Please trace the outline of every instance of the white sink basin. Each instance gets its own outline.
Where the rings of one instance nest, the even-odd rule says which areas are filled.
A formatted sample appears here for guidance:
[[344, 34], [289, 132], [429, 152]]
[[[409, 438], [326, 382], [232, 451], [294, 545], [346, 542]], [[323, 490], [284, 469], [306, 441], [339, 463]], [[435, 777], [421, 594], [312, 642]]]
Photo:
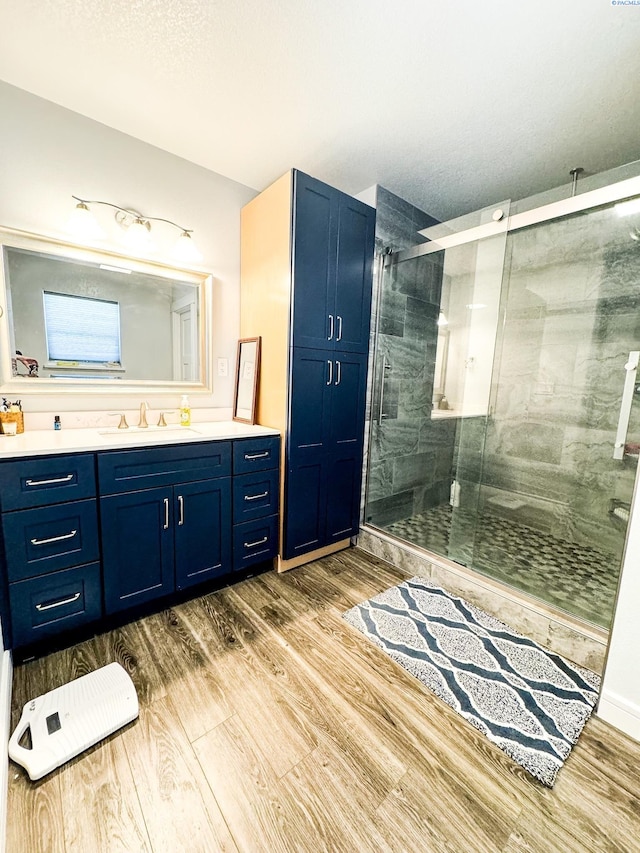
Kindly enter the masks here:
[[110, 428], [102, 430], [98, 430], [98, 434], [107, 438], [114, 438], [125, 441], [155, 441], [164, 437], [171, 438], [193, 436], [203, 434], [190, 427], [175, 426], [159, 427], [138, 428], [134, 427], [126, 429]]

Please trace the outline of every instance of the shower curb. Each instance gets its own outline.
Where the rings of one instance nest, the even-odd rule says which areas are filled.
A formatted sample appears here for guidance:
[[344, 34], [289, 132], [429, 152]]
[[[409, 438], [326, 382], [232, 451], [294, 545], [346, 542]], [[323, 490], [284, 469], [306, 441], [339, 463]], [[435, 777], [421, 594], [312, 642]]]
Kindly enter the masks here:
[[442, 585], [450, 592], [461, 595], [472, 603], [500, 619], [546, 648], [599, 674], [603, 671], [608, 640], [608, 632], [573, 618], [464, 567], [404, 542], [374, 528], [361, 527], [357, 539], [357, 547], [407, 572], [408, 576], [417, 575], [428, 578]]

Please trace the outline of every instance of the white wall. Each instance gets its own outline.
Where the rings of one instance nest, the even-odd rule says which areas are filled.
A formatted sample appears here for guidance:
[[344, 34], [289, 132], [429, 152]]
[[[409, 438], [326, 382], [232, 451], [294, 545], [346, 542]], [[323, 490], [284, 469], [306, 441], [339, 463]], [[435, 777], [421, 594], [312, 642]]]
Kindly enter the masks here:
[[617, 603], [601, 694], [597, 714], [635, 739], [640, 740], [640, 548], [640, 498], [636, 479], [636, 486]]
[[[170, 219], [194, 231], [194, 237], [205, 259], [198, 265], [214, 275], [213, 361], [222, 356], [229, 359], [229, 375], [225, 378], [214, 376], [214, 395], [190, 395], [191, 407], [232, 407], [232, 380], [239, 329], [239, 215], [241, 207], [257, 194], [252, 189], [0, 81], [0, 225], [68, 239], [65, 227], [73, 206], [71, 195], [103, 200], [153, 216]], [[58, 394], [22, 398], [25, 412], [51, 411], [100, 410], [130, 407], [132, 398], [115, 395], [96, 397]], [[152, 407], [172, 408], [179, 403], [177, 396], [151, 399]], [[157, 224], [158, 244], [166, 233], [168, 247], [179, 232]], [[105, 248], [123, 252], [113, 236], [104, 243]], [[95, 208], [96, 215], [111, 218], [113, 214], [108, 208]], [[184, 127], [184, 134], [198, 133], [198, 127]], [[171, 262], [160, 253], [153, 258]]]
[[[10, 713], [12, 686], [12, 660], [10, 652], [4, 650], [2, 638], [2, 627], [0, 622], [0, 744], [7, 745], [10, 733]], [[0, 851], [5, 851], [7, 805], [8, 773], [8, 761], [3, 759], [0, 762]]]

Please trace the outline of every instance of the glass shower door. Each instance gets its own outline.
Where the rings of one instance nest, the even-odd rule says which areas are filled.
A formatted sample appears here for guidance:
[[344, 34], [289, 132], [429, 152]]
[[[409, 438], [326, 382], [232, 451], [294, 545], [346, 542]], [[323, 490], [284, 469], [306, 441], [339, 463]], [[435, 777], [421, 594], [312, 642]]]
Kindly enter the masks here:
[[473, 558], [473, 567], [578, 617], [605, 627], [610, 623], [619, 574], [640, 445], [640, 403], [636, 373], [640, 343], [640, 205], [610, 204], [509, 232], [503, 292], [504, 318], [495, 365], [490, 419], [487, 426]]
[[454, 224], [442, 224], [422, 232], [429, 242], [388, 257], [378, 284], [379, 291], [365, 522], [465, 565], [472, 565], [486, 426], [490, 407], [491, 383], [500, 308], [508, 203], [476, 213], [461, 243]]

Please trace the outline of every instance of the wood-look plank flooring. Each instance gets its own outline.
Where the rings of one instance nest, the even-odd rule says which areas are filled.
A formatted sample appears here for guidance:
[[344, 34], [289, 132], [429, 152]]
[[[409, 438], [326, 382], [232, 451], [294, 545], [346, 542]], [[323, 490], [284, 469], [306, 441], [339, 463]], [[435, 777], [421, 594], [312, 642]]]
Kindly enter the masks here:
[[406, 578], [403, 572], [354, 548], [281, 575], [266, 573], [15, 668], [12, 722], [13, 726], [25, 701], [116, 659], [131, 673], [140, 699], [140, 719], [38, 782], [31, 783], [22, 768], [9, 763], [8, 853], [100, 853], [112, 851], [261, 853], [383, 851], [398, 853], [584, 853], [588, 851], [640, 851], [640, 746], [596, 718], [590, 720], [552, 790], [547, 790], [341, 618], [344, 610]]

